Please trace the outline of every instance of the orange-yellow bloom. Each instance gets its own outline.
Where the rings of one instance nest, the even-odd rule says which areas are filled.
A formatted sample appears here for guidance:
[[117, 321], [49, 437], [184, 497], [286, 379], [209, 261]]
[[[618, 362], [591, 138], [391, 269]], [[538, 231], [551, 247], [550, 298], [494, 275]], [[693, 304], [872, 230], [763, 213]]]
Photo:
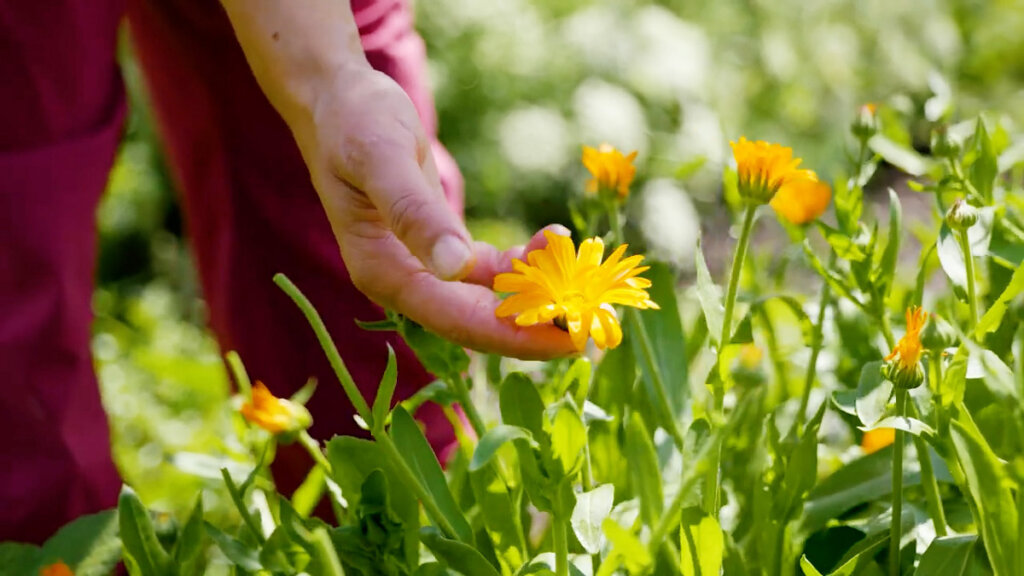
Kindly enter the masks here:
[[246, 420], [265, 429], [273, 434], [293, 433], [306, 429], [311, 423], [311, 416], [304, 406], [289, 400], [275, 397], [262, 382], [257, 381], [252, 389], [252, 400], [243, 404], [241, 412]]
[[39, 574], [41, 576], [74, 576], [72, 571], [68, 565], [62, 561], [58, 560], [57, 562], [44, 567], [40, 569]]
[[637, 155], [636, 150], [626, 155], [605, 142], [597, 148], [583, 146], [582, 163], [593, 177], [586, 183], [586, 191], [592, 194], [606, 191], [616, 194], [620, 199], [628, 196], [630, 186], [634, 178], [636, 170], [633, 161]]
[[826, 211], [831, 199], [831, 190], [829, 185], [820, 181], [815, 177], [794, 180], [787, 185], [780, 188], [769, 203], [778, 215], [792, 223], [798, 225], [807, 223], [817, 219]]
[[738, 141], [730, 143], [737, 166], [739, 194], [749, 203], [762, 204], [770, 202], [781, 190], [794, 185], [805, 185], [809, 182], [818, 182], [817, 177], [813, 171], [798, 169], [802, 159], [793, 157], [792, 149], [778, 144], [761, 141], [750, 141], [742, 136]]
[[646, 290], [652, 282], [638, 276], [650, 267], [639, 266], [644, 256], [637, 255], [622, 259], [627, 246], [622, 244], [602, 262], [605, 246], [600, 238], [587, 239], [580, 245], [578, 254], [571, 238], [546, 231], [547, 247], [528, 253], [526, 262], [513, 260], [514, 272], [496, 275], [494, 283], [494, 291], [513, 293], [495, 310], [498, 317], [516, 316], [515, 321], [520, 327], [551, 322], [568, 331], [576, 348], [582, 351], [590, 335], [600, 349], [616, 347], [622, 340], [621, 326], [612, 305], [619, 304], [644, 309], [658, 309]]
[[862, 439], [861, 447], [865, 454], [870, 454], [882, 449], [892, 444], [895, 440], [895, 429], [891, 428], [877, 428], [865, 432]]

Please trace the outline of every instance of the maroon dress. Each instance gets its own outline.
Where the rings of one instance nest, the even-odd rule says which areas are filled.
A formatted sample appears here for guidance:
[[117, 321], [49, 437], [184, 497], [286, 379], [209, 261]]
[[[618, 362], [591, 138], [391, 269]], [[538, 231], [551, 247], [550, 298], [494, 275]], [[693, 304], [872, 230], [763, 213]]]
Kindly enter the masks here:
[[[107, 420], [101, 406], [89, 348], [96, 242], [95, 213], [119, 142], [126, 103], [115, 55], [118, 25], [127, 16], [137, 54], [142, 63], [166, 151], [182, 201], [213, 329], [223, 350], [238, 350], [252, 376], [263, 381], [278, 395], [290, 394], [313, 375], [322, 382], [311, 404], [315, 437], [357, 433], [350, 406], [301, 313], [270, 280], [275, 272], [284, 272], [303, 289], [325, 318], [354, 377], [370, 397], [386, 364], [386, 341], [397, 347], [401, 395], [408, 395], [431, 379], [406, 347], [389, 334], [359, 331], [352, 319], [377, 319], [383, 313], [352, 286], [326, 219], [289, 130], [260, 91], [220, 5], [213, 0], [0, 0], [0, 540], [41, 541], [71, 518], [114, 505], [121, 481], [111, 461]], [[429, 134], [437, 134], [433, 103], [426, 85], [423, 40], [413, 31], [410, 9], [403, 0], [353, 0], [353, 8], [370, 64], [395, 78], [410, 95]], [[308, 464], [300, 450], [282, 450], [274, 467], [279, 486], [287, 493], [303, 479]], [[451, 204], [461, 211], [462, 181], [452, 159], [435, 140], [434, 151]], [[451, 430], [438, 409], [426, 406], [420, 415], [435, 448], [451, 441]]]

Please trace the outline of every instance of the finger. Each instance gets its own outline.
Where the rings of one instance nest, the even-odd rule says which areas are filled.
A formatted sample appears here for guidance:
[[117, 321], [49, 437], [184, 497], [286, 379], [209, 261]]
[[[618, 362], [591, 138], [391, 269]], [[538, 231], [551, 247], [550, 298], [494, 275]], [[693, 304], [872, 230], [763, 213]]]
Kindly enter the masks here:
[[381, 214], [387, 226], [424, 265], [442, 279], [454, 279], [463, 277], [472, 266], [473, 256], [470, 236], [458, 215], [449, 205], [444, 195], [429, 146], [417, 121], [406, 121], [396, 118], [382, 126], [373, 126], [371, 134], [354, 138], [357, 150], [347, 155], [349, 166], [342, 168], [353, 185], [363, 191]]
[[546, 359], [578, 353], [567, 334], [554, 326], [520, 327], [510, 320], [496, 318], [495, 311], [500, 301], [489, 288], [467, 283], [442, 281], [421, 266], [397, 239], [383, 240], [349, 236], [342, 251], [357, 287], [378, 303], [403, 314], [443, 337], [468, 348], [526, 359]]
[[543, 233], [547, 231], [563, 236], [570, 236], [571, 232], [564, 226], [557, 224], [552, 224], [537, 232], [525, 246], [515, 246], [505, 251], [501, 251], [489, 244], [482, 242], [474, 242], [474, 266], [463, 281], [489, 287], [493, 285], [494, 277], [498, 274], [512, 271], [512, 261], [516, 259], [525, 260], [526, 254], [535, 250], [543, 249], [547, 244], [547, 240]]

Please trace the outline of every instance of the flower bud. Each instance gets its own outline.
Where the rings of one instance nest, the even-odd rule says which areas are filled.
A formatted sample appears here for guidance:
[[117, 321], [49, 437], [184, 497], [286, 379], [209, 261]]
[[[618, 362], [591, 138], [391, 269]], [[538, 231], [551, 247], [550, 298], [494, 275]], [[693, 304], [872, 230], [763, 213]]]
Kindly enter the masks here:
[[312, 418], [308, 410], [301, 404], [285, 399], [275, 397], [263, 383], [257, 381], [253, 387], [251, 400], [243, 404], [241, 412], [245, 419], [275, 435], [283, 443], [289, 443], [301, 432], [307, 429], [312, 423]]
[[732, 364], [732, 375], [737, 384], [750, 387], [760, 385], [766, 383], [766, 376], [762, 367], [763, 355], [763, 351], [757, 345], [748, 343], [741, 347], [738, 355]]
[[958, 157], [961, 151], [961, 145], [949, 137], [948, 131], [945, 126], [939, 126], [933, 129], [930, 146], [932, 155], [941, 158], [953, 158]]
[[925, 381], [925, 374], [922, 364], [918, 362], [912, 366], [906, 366], [901, 362], [897, 361], [885, 364], [882, 369], [884, 377], [893, 383], [896, 388], [906, 390], [910, 390], [918, 387]]
[[877, 106], [872, 103], [866, 103], [860, 107], [858, 115], [851, 126], [851, 131], [858, 140], [867, 140], [873, 136], [878, 130]]
[[959, 198], [953, 204], [947, 212], [945, 217], [947, 225], [953, 230], [960, 231], [965, 231], [977, 222], [979, 215], [977, 209], [970, 205], [963, 199]]
[[958, 337], [956, 331], [949, 323], [939, 316], [932, 314], [931, 321], [926, 324], [921, 334], [921, 342], [924, 348], [934, 353], [956, 345], [958, 341]]

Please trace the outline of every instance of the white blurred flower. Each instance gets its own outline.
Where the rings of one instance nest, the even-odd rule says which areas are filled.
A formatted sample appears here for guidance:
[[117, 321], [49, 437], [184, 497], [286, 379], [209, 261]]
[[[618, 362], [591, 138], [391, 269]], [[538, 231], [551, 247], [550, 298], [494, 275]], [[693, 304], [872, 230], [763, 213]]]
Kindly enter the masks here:
[[726, 149], [724, 145], [725, 139], [718, 114], [708, 106], [697, 102], [685, 102], [683, 106], [683, 119], [676, 146], [679, 159], [683, 162], [688, 162], [701, 157], [705, 159], [707, 165], [716, 172], [719, 172], [726, 159], [725, 154]]
[[622, 14], [606, 5], [596, 4], [575, 12], [564, 21], [561, 28], [563, 37], [566, 42], [591, 69], [602, 71], [618, 70], [627, 63], [628, 48], [630, 40], [622, 29]]
[[647, 124], [643, 108], [635, 96], [622, 87], [595, 78], [591, 78], [584, 81], [576, 90], [573, 97], [573, 106], [580, 134], [581, 144], [596, 145], [606, 142], [623, 151], [638, 151], [640, 157], [644, 155], [648, 147]]
[[699, 231], [699, 217], [687, 193], [676, 185], [671, 179], [657, 179], [648, 182], [642, 192], [642, 229], [651, 253], [655, 258], [673, 263], [684, 268], [692, 268]]
[[532, 106], [514, 110], [508, 113], [501, 121], [498, 128], [498, 140], [503, 155], [509, 163], [521, 170], [554, 174], [564, 168], [569, 160], [569, 139], [567, 122], [557, 110], [540, 106]]
[[710, 46], [704, 31], [698, 26], [681, 20], [666, 8], [659, 6], [647, 6], [637, 10], [632, 22], [636, 47], [630, 57], [629, 78], [640, 91], [662, 97], [674, 97], [681, 94], [694, 95], [703, 94], [710, 67]]

